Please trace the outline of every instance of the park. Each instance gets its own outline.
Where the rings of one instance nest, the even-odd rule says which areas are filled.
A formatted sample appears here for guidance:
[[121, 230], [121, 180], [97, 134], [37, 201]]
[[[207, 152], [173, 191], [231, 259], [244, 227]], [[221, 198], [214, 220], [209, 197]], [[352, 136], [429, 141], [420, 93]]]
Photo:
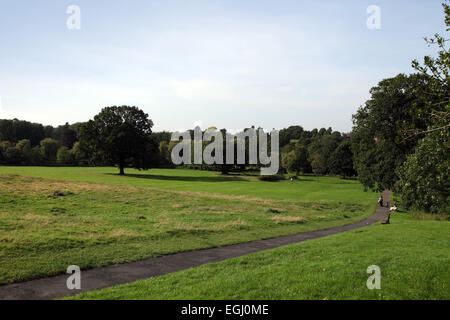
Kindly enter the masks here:
[[[364, 192], [358, 181], [329, 177], [303, 176], [293, 183], [289, 181], [265, 182], [252, 175], [237, 175], [223, 176], [216, 172], [178, 169], [153, 169], [144, 174], [132, 169], [124, 176], [117, 175], [114, 168], [0, 167], [2, 207], [0, 217], [2, 222], [1, 243], [1, 280], [2, 285], [64, 274], [68, 265], [78, 265], [83, 270], [130, 262], [182, 252], [218, 247], [332, 228], [357, 222], [370, 216], [375, 209], [378, 192]], [[391, 226], [376, 225], [277, 249], [253, 253], [249, 255], [97, 291], [86, 292], [74, 298], [101, 299], [256, 299], [315, 298], [319, 299], [378, 298], [376, 291], [367, 290], [365, 283], [368, 276], [364, 270], [371, 264], [380, 264], [383, 271], [383, 299], [441, 299], [449, 296], [445, 284], [450, 282], [445, 259], [448, 259], [448, 222], [414, 219], [410, 212], [401, 212], [394, 215]], [[249, 276], [256, 271], [257, 277]]]
[[[292, 300], [403, 300], [450, 300], [450, 52], [446, 47], [450, 25], [450, 4], [445, 3], [400, 5], [389, 2], [367, 7], [354, 1], [337, 5], [300, 2], [272, 3], [209, 2], [171, 5], [139, 0], [128, 7], [121, 3], [105, 8], [87, 0], [68, 8], [68, 24], [58, 31], [60, 7], [47, 3], [40, 8], [47, 24], [13, 29], [14, 37], [0, 62], [6, 75], [0, 79], [2, 106], [0, 113], [0, 300], [58, 300], [61, 305], [74, 300], [153, 300], [155, 308], [179, 316], [201, 316], [210, 318], [274, 316], [273, 301], [281, 310]], [[18, 7], [6, 4], [4, 22], [19, 16]], [[35, 29], [32, 40], [22, 38]], [[405, 14], [401, 24], [394, 18]]]

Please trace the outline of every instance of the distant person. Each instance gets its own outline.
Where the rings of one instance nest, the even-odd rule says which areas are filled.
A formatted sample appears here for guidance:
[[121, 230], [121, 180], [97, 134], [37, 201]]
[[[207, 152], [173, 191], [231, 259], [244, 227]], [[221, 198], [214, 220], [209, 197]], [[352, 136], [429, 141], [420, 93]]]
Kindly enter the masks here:
[[378, 200], [378, 203], [380, 207], [383, 207], [383, 198], [381, 195]]

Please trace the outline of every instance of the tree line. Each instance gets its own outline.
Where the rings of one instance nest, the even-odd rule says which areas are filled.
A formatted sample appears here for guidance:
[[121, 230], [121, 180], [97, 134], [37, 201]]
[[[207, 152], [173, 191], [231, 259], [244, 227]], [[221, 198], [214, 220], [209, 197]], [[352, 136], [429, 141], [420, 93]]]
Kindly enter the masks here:
[[[144, 170], [153, 167], [174, 167], [171, 160], [171, 150], [177, 142], [170, 140], [172, 133], [167, 131], [159, 132], [151, 132], [152, 122], [142, 111], [134, 107], [120, 106], [106, 107], [91, 122], [68, 124], [56, 127], [48, 126], [15, 119], [11, 120], [0, 120], [0, 164], [13, 165], [36, 165], [89, 166], [118, 165], [121, 174], [127, 166]], [[348, 177], [356, 174], [352, 167], [353, 157], [350, 147], [350, 135], [324, 128], [308, 131], [297, 125], [280, 130], [280, 154], [281, 172], [325, 174], [333, 174]], [[231, 165], [227, 164], [219, 165], [195, 164], [182, 166], [187, 168], [220, 171], [225, 174], [235, 171], [241, 172], [259, 170], [261, 164], [250, 164], [248, 154], [246, 154], [246, 163]], [[122, 116], [118, 116], [115, 123], [111, 115], [121, 113], [131, 118], [130, 113], [135, 113], [135, 118], [130, 120], [129, 128], [124, 128]], [[141, 123], [143, 128], [136, 128], [136, 123]], [[222, 128], [221, 132], [225, 135], [226, 130]], [[135, 131], [126, 135], [125, 131]]]
[[[297, 125], [279, 130], [280, 165], [279, 174], [292, 173], [294, 176], [300, 174], [328, 174], [339, 175], [343, 177], [348, 177], [355, 176], [356, 172], [352, 167], [353, 157], [349, 142], [349, 134], [334, 131], [330, 128], [313, 129], [312, 131], [305, 130], [300, 126]], [[245, 163], [241, 164], [225, 164], [227, 156], [225, 142], [226, 129], [221, 129], [224, 143], [223, 152], [224, 150], [223, 159], [224, 164], [213, 165], [201, 164], [194, 164], [184, 165], [184, 167], [195, 169], [221, 171], [224, 175], [230, 172], [259, 171], [263, 165], [259, 162], [255, 164], [249, 162], [249, 139], [245, 140]], [[177, 142], [167, 142], [165, 141], [160, 144], [160, 151], [167, 150], [163, 153], [167, 156], [166, 161], [170, 161], [170, 154], [173, 147]], [[263, 128], [253, 126], [242, 130], [245, 131], [250, 128], [254, 129], [256, 133]], [[271, 139], [268, 139], [268, 150], [271, 150]], [[234, 163], [237, 163], [236, 158], [237, 155], [234, 151]], [[203, 150], [209, 143], [203, 142]], [[193, 139], [193, 130], [190, 130], [191, 138]], [[216, 129], [215, 126], [207, 129]], [[235, 142], [235, 150], [236, 152], [236, 140]]]

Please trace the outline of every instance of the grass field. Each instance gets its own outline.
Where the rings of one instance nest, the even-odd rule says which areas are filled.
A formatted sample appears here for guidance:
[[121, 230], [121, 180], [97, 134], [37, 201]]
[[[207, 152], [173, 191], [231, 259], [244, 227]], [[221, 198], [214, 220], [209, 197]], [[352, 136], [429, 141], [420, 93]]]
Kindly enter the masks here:
[[119, 176], [117, 168], [48, 167], [0, 167], [0, 175], [11, 174], [40, 178], [44, 178], [78, 182], [85, 182], [114, 185], [129, 185], [137, 187], [151, 187], [174, 191], [191, 191], [230, 195], [247, 196], [285, 200], [305, 200], [309, 201], [320, 200], [359, 203], [378, 198], [372, 193], [364, 193], [361, 184], [356, 181], [325, 177], [304, 176], [296, 183], [292, 184], [288, 181], [282, 181], [275, 184], [258, 182], [255, 176], [220, 176], [216, 172], [176, 169], [152, 169], [148, 171], [140, 171], [132, 169], [126, 169], [126, 176]]
[[82, 269], [135, 260], [176, 252], [224, 245], [331, 227], [350, 223], [364, 218], [372, 213], [376, 205], [377, 194], [363, 191], [362, 186], [356, 181], [327, 177], [304, 177], [297, 181], [261, 182], [254, 177], [238, 176], [224, 177], [212, 172], [185, 170], [163, 170], [153, 169], [147, 172], [127, 170], [128, 176], [118, 176], [116, 168], [57, 168], [35, 167], [0, 167], [0, 283], [8, 283], [65, 272], [68, 265], [79, 265]]
[[[132, 283], [80, 294], [69, 299], [331, 299], [450, 299], [450, 221], [421, 221], [412, 219], [408, 213], [396, 213], [392, 216], [390, 225], [378, 224], [327, 237], [249, 255]], [[366, 283], [369, 276], [366, 272], [369, 265], [378, 265], [381, 270], [381, 289], [368, 290]]]

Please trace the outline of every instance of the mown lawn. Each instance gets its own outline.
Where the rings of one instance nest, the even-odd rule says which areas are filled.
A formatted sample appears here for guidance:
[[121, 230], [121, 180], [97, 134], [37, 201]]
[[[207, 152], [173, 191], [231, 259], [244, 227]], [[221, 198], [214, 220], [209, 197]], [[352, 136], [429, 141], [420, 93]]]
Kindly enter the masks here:
[[112, 185], [125, 185], [151, 187], [168, 190], [183, 191], [192, 191], [231, 195], [241, 195], [284, 200], [319, 200], [358, 203], [376, 199], [377, 195], [369, 192], [365, 193], [360, 183], [353, 180], [346, 180], [330, 177], [321, 177], [305, 176], [294, 183], [283, 181], [274, 183], [257, 181], [256, 176], [225, 176], [219, 175], [215, 172], [183, 169], [152, 169], [148, 171], [140, 171], [132, 169], [125, 169], [126, 176], [119, 176], [117, 168], [51, 167], [14, 167], [0, 166], [0, 174], [13, 174], [33, 177], [55, 179], [67, 181], [102, 183]]
[[[378, 224], [327, 237], [257, 253], [217, 263], [210, 264], [166, 275], [95, 291], [83, 293], [68, 299], [331, 299], [450, 299], [450, 221], [427, 221], [413, 220], [408, 213], [397, 213], [392, 216], [390, 225]], [[369, 275], [366, 271], [369, 265], [378, 265], [381, 270], [381, 289], [368, 290], [366, 284]]]
[[123, 177], [117, 176], [115, 168], [52, 168], [30, 167], [0, 167], [0, 283], [8, 283], [65, 272], [68, 265], [78, 265], [83, 269], [136, 260], [181, 251], [218, 246], [325, 228], [350, 223], [364, 218], [372, 213], [376, 205], [377, 194], [363, 191], [359, 182], [326, 177], [305, 177], [295, 182], [262, 182], [253, 177], [223, 177], [215, 173], [189, 170], [151, 170], [147, 172], [128, 170], [130, 175]]

